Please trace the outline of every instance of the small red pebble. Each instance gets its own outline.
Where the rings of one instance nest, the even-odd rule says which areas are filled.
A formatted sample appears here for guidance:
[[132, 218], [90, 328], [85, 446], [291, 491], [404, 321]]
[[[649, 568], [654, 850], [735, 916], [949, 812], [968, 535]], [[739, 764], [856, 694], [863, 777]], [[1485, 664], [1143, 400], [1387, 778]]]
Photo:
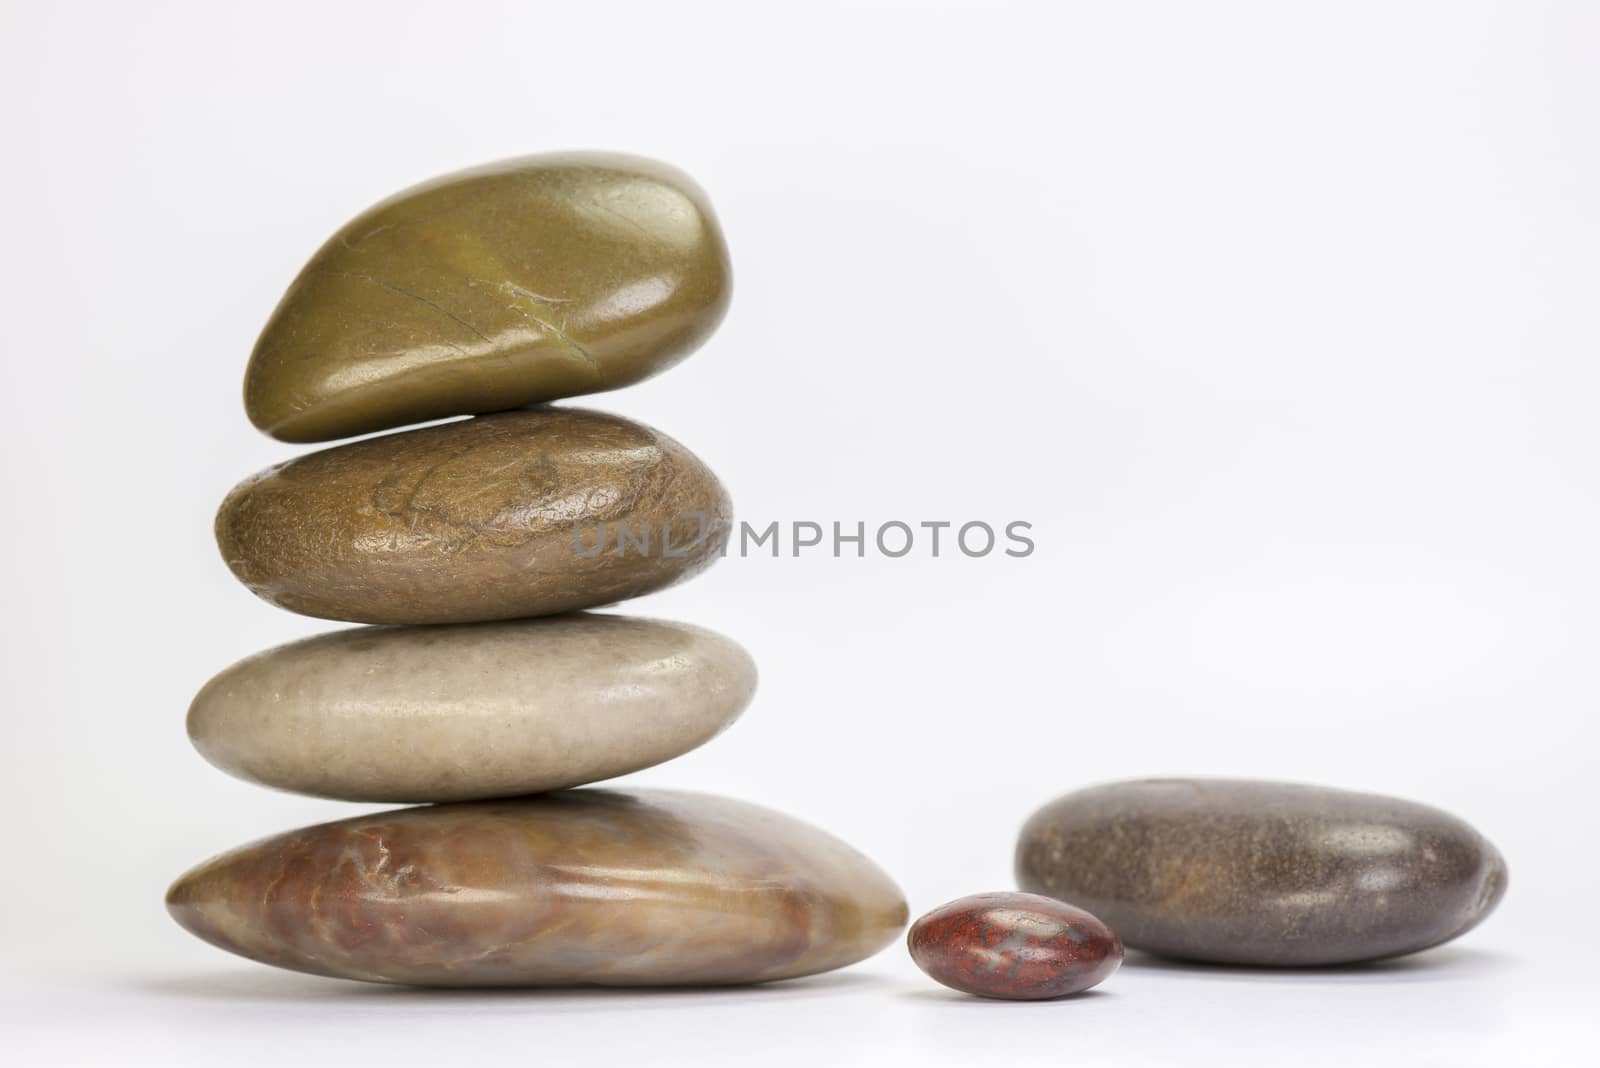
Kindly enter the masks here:
[[1097, 985], [1113, 973], [1123, 960], [1123, 946], [1117, 934], [1095, 916], [1061, 901], [1040, 895], [1016, 892], [999, 892], [969, 896], [950, 902], [922, 916], [909, 928], [908, 945], [912, 958], [923, 971], [942, 984], [967, 993], [1002, 999], [1048, 999], [1078, 993]]

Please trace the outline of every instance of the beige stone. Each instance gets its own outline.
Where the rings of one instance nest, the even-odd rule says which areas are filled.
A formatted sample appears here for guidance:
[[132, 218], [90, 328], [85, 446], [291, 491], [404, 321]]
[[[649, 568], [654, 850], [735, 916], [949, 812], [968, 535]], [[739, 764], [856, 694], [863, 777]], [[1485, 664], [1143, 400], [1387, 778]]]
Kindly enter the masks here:
[[239, 778], [290, 791], [356, 801], [424, 802], [511, 796], [599, 781], [661, 763], [699, 746], [727, 727], [746, 708], [756, 685], [756, 667], [740, 646], [708, 630], [683, 624], [619, 616], [580, 615], [510, 622], [429, 627], [361, 627], [310, 638], [255, 655], [221, 672], [198, 693], [188, 714], [189, 737], [208, 761]]

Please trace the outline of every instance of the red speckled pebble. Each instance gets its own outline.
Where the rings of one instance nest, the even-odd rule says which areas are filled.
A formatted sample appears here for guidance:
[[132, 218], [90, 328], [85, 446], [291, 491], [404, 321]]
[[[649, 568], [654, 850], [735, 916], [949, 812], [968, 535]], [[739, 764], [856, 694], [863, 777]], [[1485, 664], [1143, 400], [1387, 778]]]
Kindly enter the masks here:
[[1093, 915], [1056, 899], [1030, 893], [1000, 892], [967, 896], [932, 910], [913, 924], [907, 937], [910, 954], [919, 967], [938, 982], [962, 992], [1003, 999], [1050, 999], [1080, 992], [1099, 984], [1116, 970], [1123, 958], [1123, 946], [1117, 934]]

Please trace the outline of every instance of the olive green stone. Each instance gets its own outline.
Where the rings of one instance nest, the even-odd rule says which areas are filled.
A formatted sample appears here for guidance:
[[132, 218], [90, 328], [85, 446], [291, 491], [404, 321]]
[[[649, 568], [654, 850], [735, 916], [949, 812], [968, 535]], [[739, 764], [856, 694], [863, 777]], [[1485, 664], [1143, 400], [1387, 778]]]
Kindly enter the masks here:
[[705, 194], [686, 176], [665, 164], [616, 154], [566, 153], [513, 159], [445, 176], [405, 191], [367, 210], [338, 231], [304, 266], [264, 328], [251, 357], [245, 380], [245, 406], [252, 423], [281, 441], [325, 441], [456, 415], [487, 413], [628, 386], [677, 363], [717, 327], [729, 302], [731, 279], [724, 239]]
[[1476, 926], [1496, 907], [1507, 885], [1506, 865], [1497, 849], [1467, 823], [1434, 807], [1382, 796], [1296, 784], [1239, 780], [1159, 779], [1107, 784], [1067, 794], [1036, 812], [1021, 832], [1015, 859], [1020, 888], [1057, 898], [1093, 913], [1116, 930], [1127, 946], [1177, 958], [1236, 964], [1298, 966], [1352, 963], [1414, 952], [1451, 940]]
[[246, 479], [225, 498], [216, 518], [216, 537], [225, 561], [245, 586], [275, 605], [310, 616], [365, 623], [461, 623], [544, 615], [603, 605], [649, 593], [691, 576], [717, 561], [726, 539], [732, 504], [713, 473], [681, 444], [651, 428], [613, 415], [576, 409], [538, 408], [484, 416], [370, 438], [303, 455]]

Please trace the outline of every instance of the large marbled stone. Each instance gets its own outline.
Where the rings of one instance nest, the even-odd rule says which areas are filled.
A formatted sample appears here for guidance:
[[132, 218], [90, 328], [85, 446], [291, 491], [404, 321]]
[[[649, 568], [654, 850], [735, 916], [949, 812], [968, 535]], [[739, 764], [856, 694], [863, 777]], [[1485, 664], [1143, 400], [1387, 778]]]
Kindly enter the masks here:
[[567, 153], [508, 160], [436, 179], [401, 193], [367, 210], [332, 236], [295, 279], [258, 339], [245, 379], [246, 412], [256, 426], [285, 441], [325, 441], [449, 416], [497, 411], [627, 386], [676, 363], [715, 330], [730, 300], [730, 269], [722, 234], [703, 192], [672, 167], [648, 160], [609, 154]]
[[216, 537], [223, 556], [240, 581], [269, 602], [301, 614], [364, 623], [456, 623], [536, 616], [602, 605], [649, 593], [691, 576], [716, 561], [726, 538], [732, 505], [716, 477], [683, 446], [647, 426], [611, 415], [577, 409], [543, 408], [486, 416], [366, 439], [301, 456], [248, 478], [226, 497], [216, 518]]
[[708, 741], [738, 717], [754, 691], [757, 670], [748, 655], [732, 641], [696, 626], [616, 616], [578, 615], [539, 619], [429, 627], [360, 627], [299, 641], [252, 656], [218, 674], [196, 696], [188, 716], [189, 737], [209, 762], [244, 779], [281, 789], [346, 800], [403, 802], [452, 801], [521, 795], [599, 781], [666, 761]]
[[1116, 929], [1127, 946], [1182, 959], [1257, 965], [1325, 965], [1369, 960], [1413, 952], [1451, 940], [1478, 925], [1504, 894], [1508, 873], [1498, 850], [1468, 824], [1433, 807], [1381, 796], [1303, 785], [1239, 780], [1163, 779], [1114, 783], [1073, 792], [1044, 807], [1026, 823], [1017, 845], [1016, 870], [1020, 887], [1086, 908]]
[[194, 868], [170, 888], [167, 907], [181, 925], [209, 943], [258, 961], [304, 972], [364, 980], [443, 986], [733, 984], [801, 976], [853, 964], [889, 944], [906, 922], [902, 893], [875, 864], [842, 842], [791, 817], [747, 803], [691, 793], [586, 789], [523, 799], [402, 809], [306, 828], [243, 847]]

